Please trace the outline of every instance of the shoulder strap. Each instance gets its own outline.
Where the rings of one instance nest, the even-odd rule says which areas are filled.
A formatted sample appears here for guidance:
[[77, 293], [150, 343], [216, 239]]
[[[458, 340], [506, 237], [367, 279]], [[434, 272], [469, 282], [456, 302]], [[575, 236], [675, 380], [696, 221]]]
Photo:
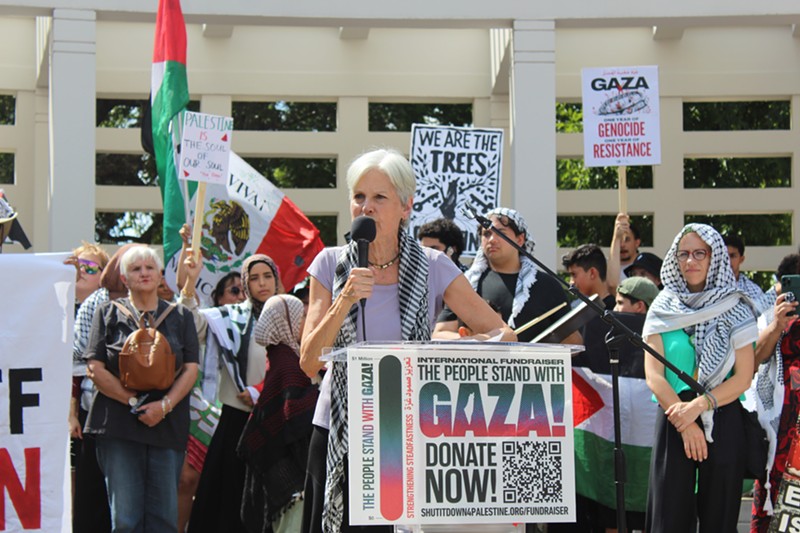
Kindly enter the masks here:
[[121, 303], [116, 300], [112, 300], [112, 304], [116, 306], [123, 314], [132, 320], [136, 325], [137, 323], [140, 328], [144, 329], [143, 317], [141, 316], [137, 317], [125, 306]]
[[156, 329], [163, 321], [172, 310], [175, 309], [176, 305], [177, 304], [173, 303], [168, 305], [168, 306], [157, 319], [153, 323], [151, 328]]

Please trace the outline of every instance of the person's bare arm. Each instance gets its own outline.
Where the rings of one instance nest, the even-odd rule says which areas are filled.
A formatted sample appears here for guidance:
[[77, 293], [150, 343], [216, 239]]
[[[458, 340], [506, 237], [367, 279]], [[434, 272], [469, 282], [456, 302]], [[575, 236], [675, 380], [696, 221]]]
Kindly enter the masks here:
[[770, 359], [775, 352], [776, 346], [781, 334], [786, 328], [794, 316], [787, 316], [787, 313], [793, 312], [797, 313], [798, 302], [786, 302], [784, 293], [778, 296], [774, 309], [774, 317], [772, 322], [760, 332], [755, 351], [755, 363], [756, 367], [762, 363]]
[[[680, 399], [667, 381], [665, 375], [665, 366], [649, 353], [645, 353], [645, 367], [646, 381], [649, 387], [653, 392], [661, 407], [666, 411], [671, 406], [680, 403]], [[706, 460], [708, 453], [707, 445], [703, 431], [696, 421], [692, 421], [681, 433], [685, 453], [688, 458], [698, 461]], [[662, 355], [664, 350], [663, 343], [660, 335], [651, 335], [645, 339], [649, 346]]]
[[[517, 341], [517, 336], [513, 331], [500, 317], [475, 291], [464, 276], [457, 276], [448, 286], [444, 294], [444, 301], [453, 312], [477, 335], [488, 335], [493, 336], [497, 333], [502, 332], [501, 341], [513, 342]], [[438, 333], [435, 328], [434, 333]]]
[[624, 237], [630, 228], [630, 223], [628, 215], [624, 213], [619, 213], [616, 218], [614, 228], [607, 264], [606, 283], [609, 291], [612, 295], [616, 295], [616, 290], [620, 282], [621, 272], [620, 245]]
[[320, 360], [323, 349], [332, 346], [341, 327], [352, 306], [358, 303], [361, 298], [367, 298], [371, 296], [374, 283], [373, 272], [367, 268], [353, 268], [343, 290], [334, 300], [331, 292], [316, 279], [311, 277], [309, 291], [309, 308], [306, 320], [301, 343], [300, 366], [309, 377], [314, 377], [326, 364]]
[[139, 420], [150, 427], [154, 426], [161, 422], [172, 410], [180, 401], [182, 401], [191, 390], [197, 378], [199, 365], [196, 363], [185, 363], [182, 368], [180, 373], [163, 399], [158, 400], [144, 404], [140, 409]]

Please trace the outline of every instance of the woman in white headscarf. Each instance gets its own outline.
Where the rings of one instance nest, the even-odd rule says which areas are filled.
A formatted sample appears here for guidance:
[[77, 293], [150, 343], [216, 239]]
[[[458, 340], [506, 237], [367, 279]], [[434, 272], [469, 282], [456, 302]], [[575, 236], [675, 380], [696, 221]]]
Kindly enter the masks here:
[[661, 277], [665, 287], [649, 309], [643, 331], [644, 340], [686, 374], [694, 376], [707, 392], [699, 396], [653, 356], [645, 356], [646, 380], [663, 411], [658, 411], [651, 463], [646, 528], [649, 533], [695, 531], [698, 519], [701, 532], [736, 531], [744, 467], [744, 428], [739, 397], [749, 386], [753, 377], [754, 354], [753, 344], [758, 336], [754, 309], [748, 297], [737, 290], [726, 247], [719, 233], [707, 224], [687, 224], [675, 238], [662, 266]]

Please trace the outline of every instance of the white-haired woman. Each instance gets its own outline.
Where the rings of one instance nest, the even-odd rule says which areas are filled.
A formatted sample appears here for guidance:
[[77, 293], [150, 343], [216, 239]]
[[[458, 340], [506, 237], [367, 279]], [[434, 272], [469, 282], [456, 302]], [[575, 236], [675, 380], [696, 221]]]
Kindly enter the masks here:
[[657, 414], [655, 439], [652, 452], [646, 522], [647, 533], [695, 531], [698, 520], [701, 532], [736, 531], [745, 461], [743, 416], [739, 397], [749, 386], [753, 377], [754, 345], [758, 335], [754, 309], [748, 298], [737, 289], [725, 244], [717, 231], [705, 224], [687, 224], [675, 238], [662, 266], [661, 277], [664, 287], [649, 309], [643, 331], [646, 342], [687, 375], [694, 375], [708, 393], [699, 396], [654, 357], [647, 355], [644, 360], [647, 382], [662, 409]]
[[[375, 150], [362, 155], [352, 162], [347, 173], [351, 218], [366, 215], [375, 219], [377, 234], [369, 249], [369, 268], [358, 267], [356, 244], [322, 250], [308, 270], [311, 275], [309, 309], [301, 346], [301, 366], [308, 376], [315, 376], [325, 364], [319, 359], [323, 348], [332, 346], [343, 347], [365, 339], [372, 341], [422, 341], [430, 339], [434, 319], [445, 302], [475, 332], [480, 334], [502, 329], [505, 340], [516, 340], [516, 336], [492, 309], [476, 294], [460, 271], [445, 254], [431, 249], [423, 249], [404, 228], [411, 212], [416, 182], [410, 163], [398, 152], [391, 150]], [[309, 470], [305, 488], [304, 531], [315, 532], [324, 531], [354, 531], [348, 522], [345, 460], [348, 448], [346, 438], [347, 373], [344, 364], [337, 364], [325, 375], [314, 419], [315, 428], [309, 451]], [[359, 301], [366, 298], [366, 336], [361, 326]]]
[[[156, 328], [166, 337], [175, 356], [175, 380], [167, 390], [134, 391], [127, 388], [120, 381], [119, 354], [129, 334], [139, 326], [113, 302], [106, 302], [95, 313], [87, 351], [88, 371], [98, 391], [88, 415], [85, 432], [95, 434], [98, 460], [106, 481], [112, 518], [112, 529], [115, 533], [128, 532], [160, 533], [177, 531], [177, 486], [189, 431], [189, 404], [187, 396], [197, 377], [199, 347], [192, 313], [180, 306], [170, 312]], [[121, 277], [128, 289], [128, 297], [117, 300], [134, 317], [142, 316], [151, 325], [170, 305], [156, 296], [163, 266], [156, 252], [149, 247], [138, 246], [126, 251], [120, 262]]]

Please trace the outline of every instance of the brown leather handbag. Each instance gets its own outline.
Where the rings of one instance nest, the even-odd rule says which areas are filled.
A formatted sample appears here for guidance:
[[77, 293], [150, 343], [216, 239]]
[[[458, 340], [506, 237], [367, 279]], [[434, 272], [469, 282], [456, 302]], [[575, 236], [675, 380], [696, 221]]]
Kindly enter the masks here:
[[166, 337], [156, 329], [170, 312], [175, 308], [175, 304], [170, 304], [156, 320], [150, 320], [151, 326], [146, 328], [144, 315], [135, 316], [127, 307], [118, 302], [114, 301], [116, 307], [139, 326], [126, 339], [119, 355], [119, 363], [120, 381], [125, 388], [136, 391], [167, 390], [174, 381], [176, 373], [175, 366], [176, 357]]

